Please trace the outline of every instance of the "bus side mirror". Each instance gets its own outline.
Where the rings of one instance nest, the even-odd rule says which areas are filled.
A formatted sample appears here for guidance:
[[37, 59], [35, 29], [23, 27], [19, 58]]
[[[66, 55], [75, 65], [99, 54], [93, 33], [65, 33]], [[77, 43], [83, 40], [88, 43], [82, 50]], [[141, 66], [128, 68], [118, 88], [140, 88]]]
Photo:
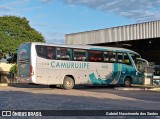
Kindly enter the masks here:
[[127, 59], [123, 61], [125, 62], [123, 63], [129, 64], [129, 60]]

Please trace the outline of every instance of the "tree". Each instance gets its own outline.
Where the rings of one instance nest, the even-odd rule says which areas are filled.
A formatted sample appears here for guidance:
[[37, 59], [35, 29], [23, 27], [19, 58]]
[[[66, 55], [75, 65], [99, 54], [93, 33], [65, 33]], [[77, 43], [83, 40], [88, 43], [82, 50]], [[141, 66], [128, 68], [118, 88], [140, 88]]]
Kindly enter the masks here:
[[18, 68], [17, 64], [13, 64], [15, 65], [11, 65], [13, 66], [11, 67], [9, 72], [13, 74], [18, 75]]
[[40, 33], [33, 28], [29, 25], [29, 21], [24, 17], [22, 18], [15, 16], [4, 16], [0, 17], [0, 49], [1, 53], [5, 54], [9, 54], [10, 53], [13, 60], [13, 57], [16, 57], [17, 49], [20, 44], [26, 42], [45, 42], [44, 38], [41, 33]]
[[0, 50], [0, 60], [3, 56], [3, 54]]

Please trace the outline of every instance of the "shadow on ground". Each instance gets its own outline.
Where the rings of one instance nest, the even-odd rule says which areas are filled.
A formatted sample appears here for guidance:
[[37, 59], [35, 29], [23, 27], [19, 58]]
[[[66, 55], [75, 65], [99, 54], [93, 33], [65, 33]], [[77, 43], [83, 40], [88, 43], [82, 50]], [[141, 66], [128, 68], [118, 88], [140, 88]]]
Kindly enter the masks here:
[[[79, 90], [83, 89], [82, 90], [84, 89], [86, 90], [93, 89], [114, 89], [116, 87], [120, 87], [118, 86], [109, 85], [105, 86], [98, 86], [84, 85], [77, 85], [73, 88]], [[7, 85], [11, 87], [24, 88], [49, 88], [49, 86], [47, 85], [31, 84], [27, 84], [17, 83], [11, 83]], [[61, 87], [55, 87], [59, 89]]]
[[[0, 91], [0, 97], [1, 95], [0, 102], [0, 110], [145, 110], [144, 108], [140, 107], [139, 107], [124, 105], [127, 100], [118, 100], [104, 99], [100, 99], [92, 97], [76, 96], [63, 95], [49, 94], [38, 94], [20, 91]], [[118, 116], [114, 117], [112, 116], [106, 117], [104, 114], [104, 117], [98, 117], [94, 116], [88, 117], [68, 117], [70, 116], [64, 117], [56, 117], [59, 118], [66, 118], [70, 119], [75, 118], [86, 118], [90, 119], [105, 118], [110, 118], [114, 119], [118, 118], [129, 119], [135, 119], [135, 117], [131, 116]], [[153, 119], [157, 117], [151, 116], [150, 119]], [[145, 117], [139, 117], [143, 119]], [[116, 104], [121, 104], [121, 106], [119, 105]]]
[[[138, 99], [148, 101], [153, 101], [160, 102], [160, 93], [156, 92], [147, 91], [143, 90], [139, 91], [135, 90], [135, 91], [115, 90], [113, 89], [116, 87], [116, 88], [120, 86], [113, 86], [112, 85], [106, 86], [85, 86], [79, 85], [81, 86], [77, 86], [73, 89], [75, 90], [86, 91], [88, 92], [103, 93], [113, 94], [124, 97]], [[30, 84], [11, 84], [8, 86], [18, 88], [28, 88], [26, 89], [32, 88], [37, 90], [44, 89], [49, 90], [60, 89], [62, 88], [54, 88], [50, 89], [48, 85], [44, 85]]]

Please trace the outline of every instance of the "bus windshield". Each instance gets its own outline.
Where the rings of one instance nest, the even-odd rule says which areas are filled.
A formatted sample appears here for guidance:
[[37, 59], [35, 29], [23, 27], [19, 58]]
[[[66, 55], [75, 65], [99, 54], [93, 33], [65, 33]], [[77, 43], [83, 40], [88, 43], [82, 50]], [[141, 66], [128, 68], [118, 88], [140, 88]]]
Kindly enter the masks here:
[[148, 66], [149, 66], [148, 60], [147, 62], [146, 60], [139, 58], [137, 58], [136, 61], [136, 67], [139, 72], [144, 73], [145, 72], [145, 68]]
[[136, 54], [130, 53], [130, 55], [135, 63], [136, 64], [137, 57], [138, 58], [142, 58], [140, 56]]

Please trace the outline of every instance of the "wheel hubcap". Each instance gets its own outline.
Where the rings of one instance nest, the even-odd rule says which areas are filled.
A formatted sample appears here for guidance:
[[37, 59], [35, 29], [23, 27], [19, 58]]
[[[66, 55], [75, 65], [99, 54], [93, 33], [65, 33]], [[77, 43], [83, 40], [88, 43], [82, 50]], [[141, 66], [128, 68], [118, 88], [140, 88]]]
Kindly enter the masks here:
[[67, 86], [70, 86], [71, 84], [71, 82], [70, 81], [66, 81]]
[[130, 82], [128, 81], [126, 81], [126, 85], [129, 86], [130, 84]]

